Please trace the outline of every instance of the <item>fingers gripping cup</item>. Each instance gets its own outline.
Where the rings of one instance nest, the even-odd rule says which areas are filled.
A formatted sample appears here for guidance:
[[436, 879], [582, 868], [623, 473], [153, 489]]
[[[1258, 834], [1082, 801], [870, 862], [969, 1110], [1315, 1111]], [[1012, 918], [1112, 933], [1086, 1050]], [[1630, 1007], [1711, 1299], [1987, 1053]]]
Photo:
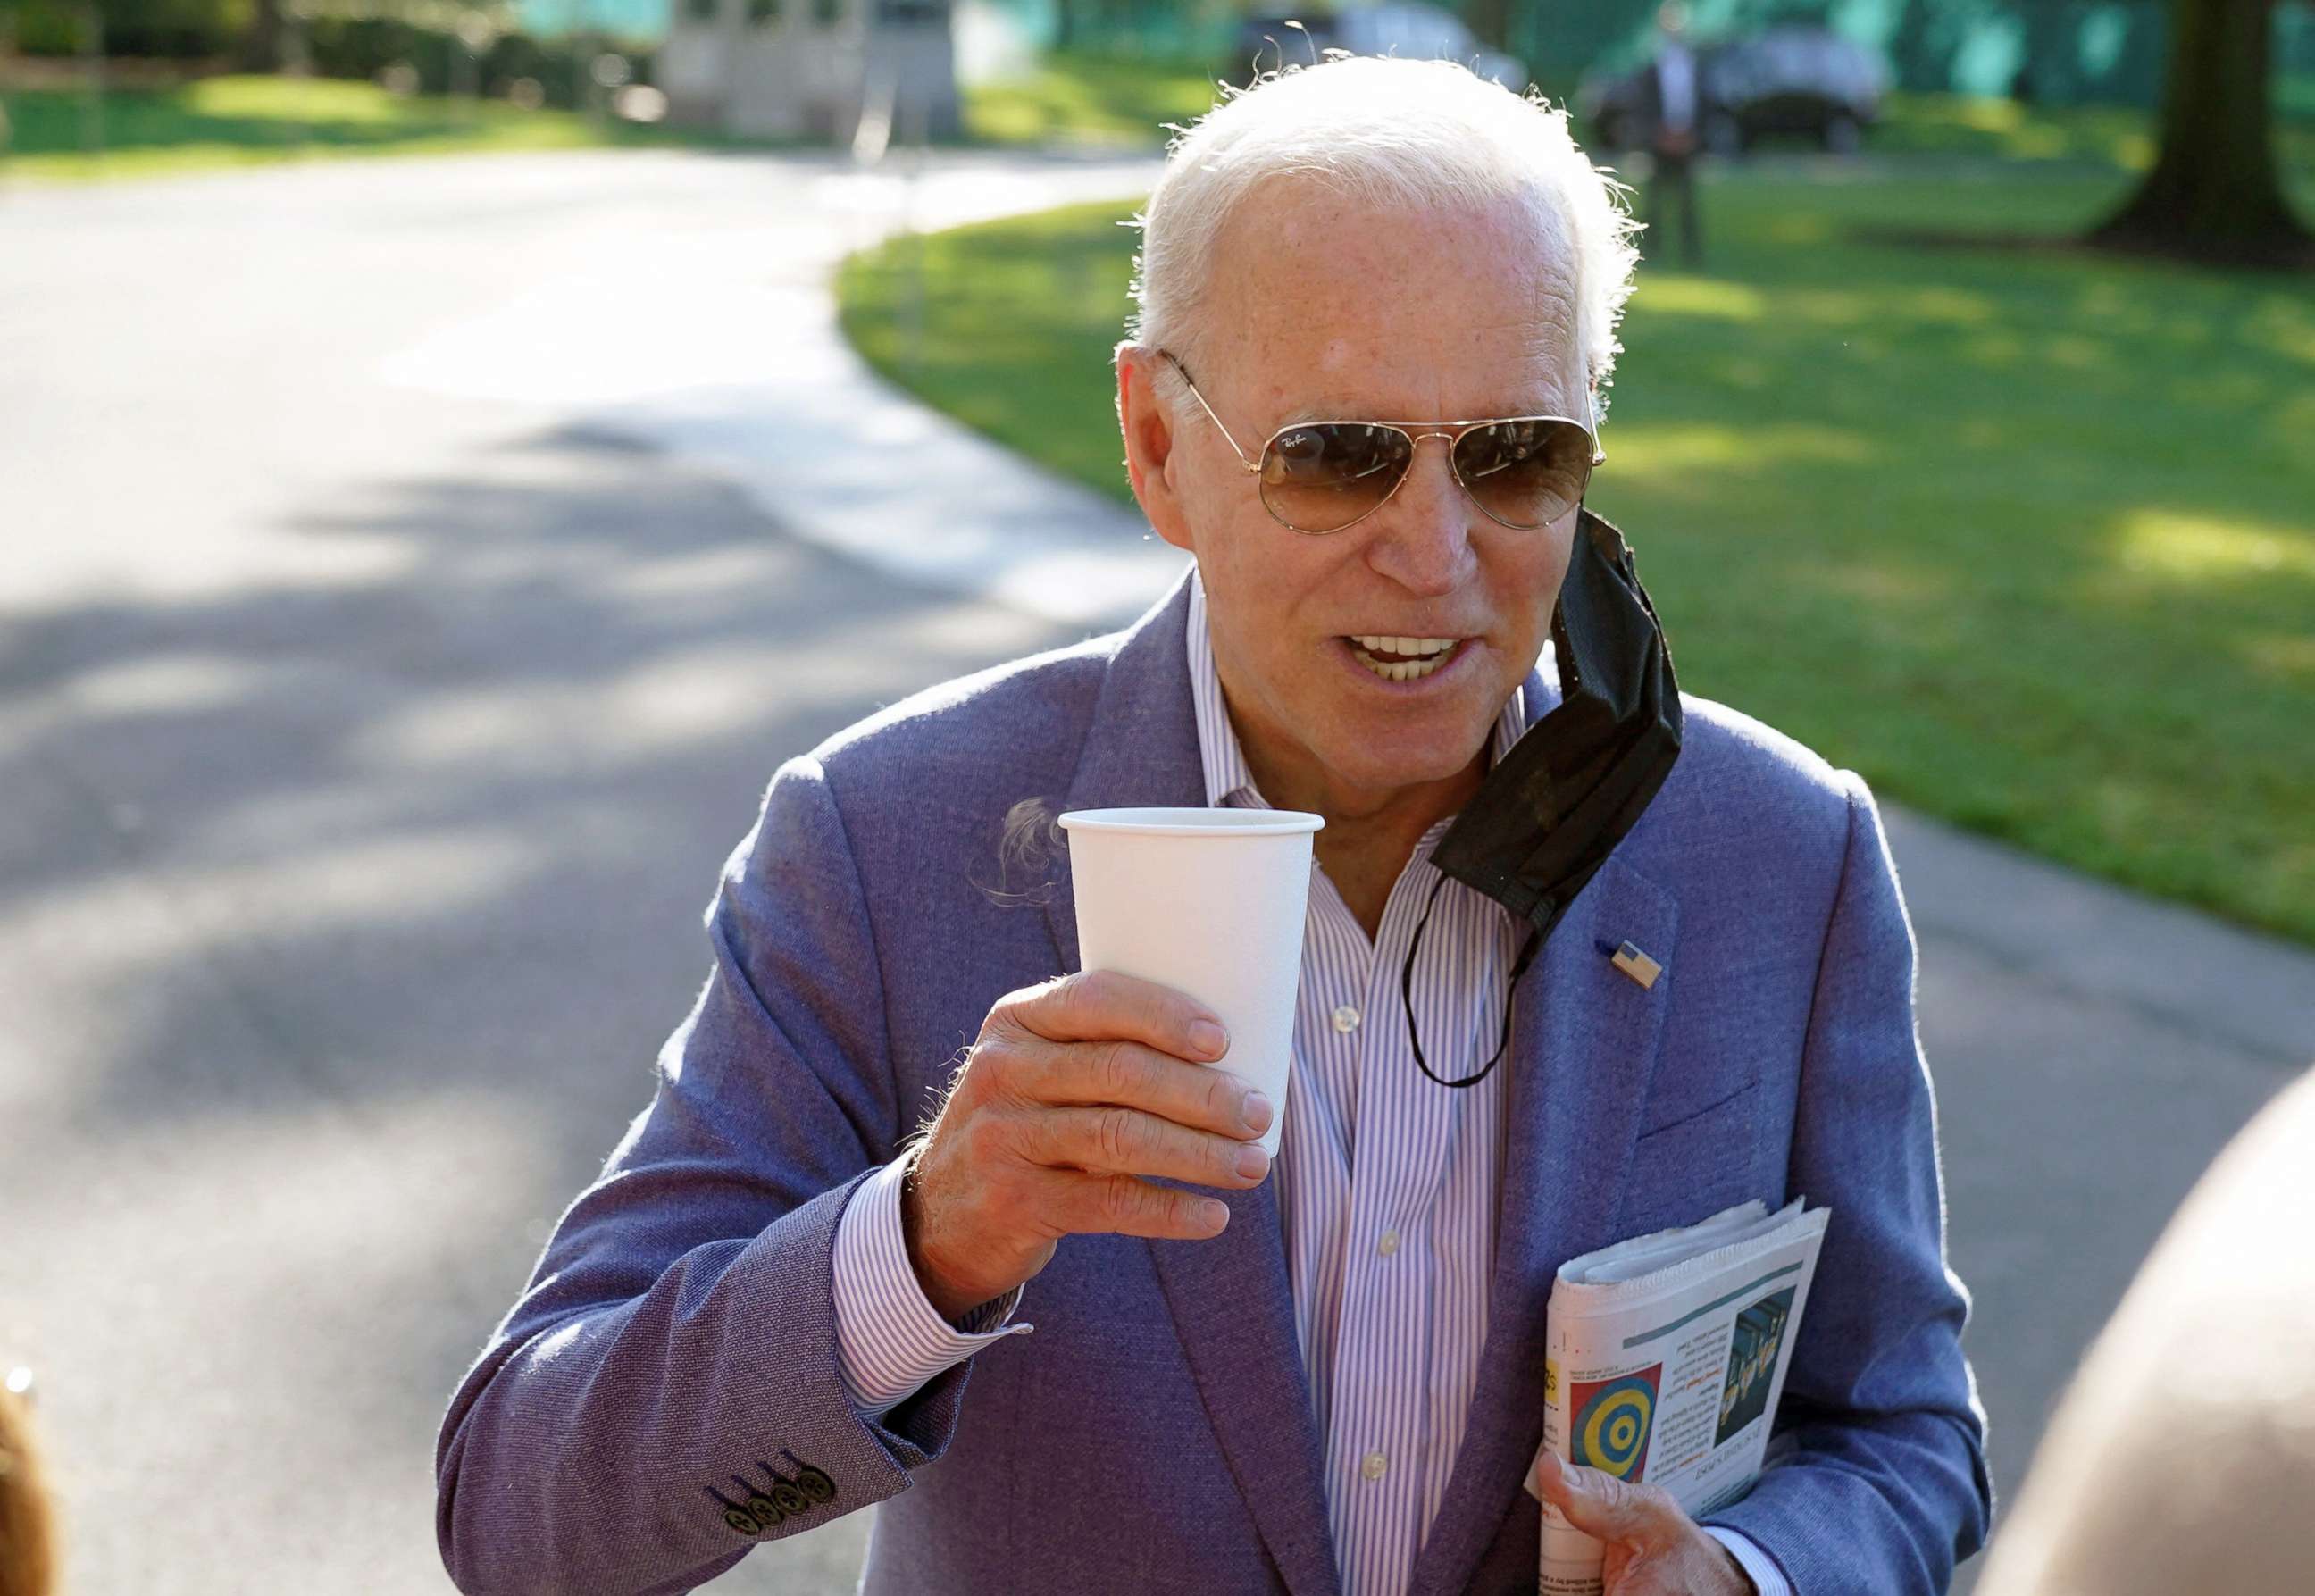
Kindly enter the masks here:
[[1275, 1157], [1286, 1115], [1300, 960], [1318, 815], [1300, 811], [1221, 807], [1086, 810], [1062, 813], [1058, 822], [1068, 834], [1082, 969], [1120, 972], [1175, 988], [1211, 1007], [1229, 1033], [1229, 1049], [1218, 1062], [1269, 1095], [1274, 1116], [1259, 1144]]

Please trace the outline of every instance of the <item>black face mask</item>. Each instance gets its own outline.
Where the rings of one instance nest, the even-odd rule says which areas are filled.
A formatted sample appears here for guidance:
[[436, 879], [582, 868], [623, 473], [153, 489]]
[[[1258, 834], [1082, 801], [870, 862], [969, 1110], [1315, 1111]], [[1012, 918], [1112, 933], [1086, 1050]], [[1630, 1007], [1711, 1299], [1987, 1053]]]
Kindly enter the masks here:
[[1411, 986], [1416, 948], [1441, 886], [1449, 876], [1503, 905], [1529, 927], [1509, 979], [1512, 989], [1569, 905], [1646, 809], [1677, 759], [1682, 726], [1678, 686], [1661, 628], [1620, 532], [1588, 510], [1580, 510], [1571, 560], [1550, 626], [1563, 701], [1518, 739], [1437, 845], [1431, 862], [1441, 873], [1412, 938], [1402, 978], [1402, 996], [1418, 1068], [1442, 1086], [1468, 1087], [1490, 1074], [1509, 1042], [1512, 991], [1505, 996], [1503, 1038], [1486, 1066], [1460, 1080], [1441, 1078], [1424, 1060], [1412, 1010]]

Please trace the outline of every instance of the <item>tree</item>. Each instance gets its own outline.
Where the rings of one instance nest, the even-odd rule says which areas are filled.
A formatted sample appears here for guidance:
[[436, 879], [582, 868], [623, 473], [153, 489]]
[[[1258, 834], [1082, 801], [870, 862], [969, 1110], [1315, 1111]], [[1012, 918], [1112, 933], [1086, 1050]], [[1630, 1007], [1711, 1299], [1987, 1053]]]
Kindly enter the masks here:
[[279, 70], [282, 63], [283, 24], [279, 0], [253, 0], [249, 26], [240, 40], [239, 63], [247, 71], [271, 73]]
[[2274, 0], [2171, 0], [2169, 61], [2160, 120], [2160, 153], [2151, 172], [2122, 208], [2089, 233], [2089, 243], [2112, 248], [2182, 255], [2219, 263], [2315, 267], [2315, 235], [2293, 215], [2281, 183], [2272, 140], [2270, 48]]
[[1512, 0], [1468, 0], [1463, 10], [1464, 18], [1474, 37], [1491, 49], [1506, 51], [1512, 48]]

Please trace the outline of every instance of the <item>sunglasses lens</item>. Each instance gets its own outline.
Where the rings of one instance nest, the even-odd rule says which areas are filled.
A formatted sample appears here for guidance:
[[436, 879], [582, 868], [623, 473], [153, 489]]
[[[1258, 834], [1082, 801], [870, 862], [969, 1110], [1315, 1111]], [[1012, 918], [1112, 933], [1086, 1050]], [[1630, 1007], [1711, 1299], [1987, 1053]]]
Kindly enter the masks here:
[[1455, 448], [1455, 466], [1468, 490], [1492, 519], [1516, 528], [1538, 528], [1559, 519], [1582, 499], [1589, 475], [1592, 444], [1581, 428], [1568, 422], [1547, 419], [1498, 422], [1465, 432]]
[[1272, 513], [1295, 529], [1314, 533], [1338, 530], [1370, 512], [1390, 494], [1407, 470], [1412, 455], [1412, 440], [1395, 428], [1353, 422], [1330, 422], [1292, 427], [1276, 436], [1265, 449], [1261, 466], [1261, 496]]

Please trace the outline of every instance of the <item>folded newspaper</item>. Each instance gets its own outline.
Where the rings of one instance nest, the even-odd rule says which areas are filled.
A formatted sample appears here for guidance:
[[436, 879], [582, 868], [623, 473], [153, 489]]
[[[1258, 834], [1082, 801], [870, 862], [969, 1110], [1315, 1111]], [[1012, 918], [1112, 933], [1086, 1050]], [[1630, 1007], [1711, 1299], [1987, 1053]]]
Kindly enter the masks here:
[[[1558, 1271], [1548, 1308], [1544, 1450], [1632, 1483], [1652, 1483], [1667, 1490], [1695, 1518], [1744, 1495], [1760, 1471], [1831, 1210], [1804, 1210], [1800, 1198], [1772, 1215], [1755, 1200], [1693, 1225], [1645, 1235], [1571, 1260]], [[1541, 1596], [1600, 1596], [1604, 1547], [1545, 1503], [1539, 1586]]]

